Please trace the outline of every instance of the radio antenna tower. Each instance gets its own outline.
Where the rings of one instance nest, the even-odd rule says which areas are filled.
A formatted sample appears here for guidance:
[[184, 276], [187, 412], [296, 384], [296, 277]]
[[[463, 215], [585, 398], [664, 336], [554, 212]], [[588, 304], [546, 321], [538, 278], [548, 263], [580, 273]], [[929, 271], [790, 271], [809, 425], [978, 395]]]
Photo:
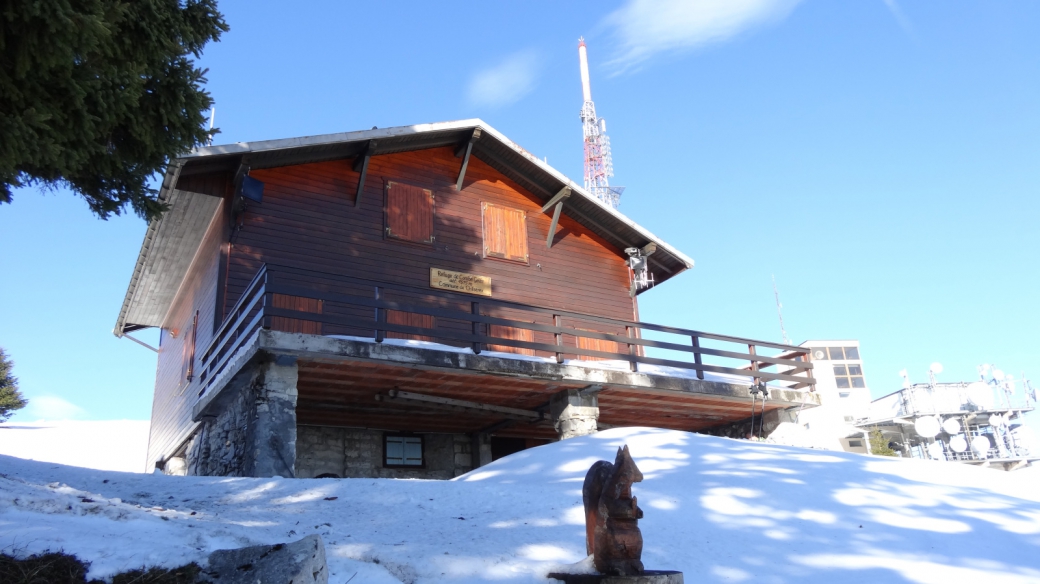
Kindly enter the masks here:
[[614, 177], [609, 139], [606, 133], [605, 120], [597, 117], [594, 102], [592, 101], [585, 39], [579, 38], [579, 51], [581, 78], [583, 94], [583, 104], [580, 115], [583, 126], [584, 150], [584, 188], [612, 208], [618, 208], [620, 197], [625, 187], [610, 186], [608, 178]]
[[790, 345], [792, 344], [787, 335], [786, 332], [782, 315], [782, 305], [780, 301], [775, 279], [775, 275], [773, 275], [772, 280], [774, 293], [778, 314], [782, 336], [784, 344]]

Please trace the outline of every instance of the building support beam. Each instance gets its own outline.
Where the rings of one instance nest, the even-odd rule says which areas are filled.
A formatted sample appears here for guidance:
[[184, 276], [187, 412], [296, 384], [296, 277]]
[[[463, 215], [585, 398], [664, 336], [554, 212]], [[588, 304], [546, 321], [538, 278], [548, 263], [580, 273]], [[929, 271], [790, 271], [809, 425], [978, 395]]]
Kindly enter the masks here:
[[597, 393], [583, 394], [579, 389], [567, 389], [554, 394], [550, 401], [550, 411], [553, 423], [560, 440], [591, 434], [597, 432], [599, 411]]
[[419, 404], [434, 408], [458, 411], [478, 411], [495, 414], [516, 420], [530, 422], [539, 422], [545, 417], [539, 412], [475, 402], [409, 392], [393, 389], [384, 394], [378, 394], [374, 397], [379, 401], [389, 403]]
[[570, 187], [565, 186], [542, 207], [542, 213], [547, 212], [550, 208], [554, 208], [553, 215], [548, 233], [546, 242], [547, 248], [551, 249], [557, 227], [564, 203], [568, 199], [572, 192]]
[[202, 413], [200, 428], [187, 447], [187, 474], [208, 476], [283, 477], [295, 477], [296, 455], [298, 384], [298, 365], [295, 357], [288, 355], [265, 355], [259, 363], [249, 365], [227, 388], [220, 402], [212, 402], [208, 411]]
[[483, 432], [476, 432], [471, 434], [471, 466], [474, 469], [484, 466], [492, 462], [491, 443], [490, 444], [491, 437], [489, 433]]
[[253, 450], [247, 453], [247, 468], [252, 465], [252, 472], [246, 476], [261, 477], [295, 477], [296, 441], [297, 424], [296, 405], [298, 398], [298, 368], [295, 357], [279, 355], [261, 366], [260, 373], [254, 386], [257, 392], [256, 413], [253, 430]]
[[456, 185], [456, 190], [462, 190], [465, 175], [473, 148], [473, 144], [481, 137], [481, 128], [474, 128], [470, 138], [463, 144], [456, 148], [455, 153], [455, 157], [461, 157], [463, 158]]
[[370, 159], [374, 154], [377, 144], [376, 140], [370, 140], [361, 154], [356, 157], [352, 165], [352, 171], [360, 173], [356, 192], [355, 207], [359, 207], [366, 180], [368, 167]]

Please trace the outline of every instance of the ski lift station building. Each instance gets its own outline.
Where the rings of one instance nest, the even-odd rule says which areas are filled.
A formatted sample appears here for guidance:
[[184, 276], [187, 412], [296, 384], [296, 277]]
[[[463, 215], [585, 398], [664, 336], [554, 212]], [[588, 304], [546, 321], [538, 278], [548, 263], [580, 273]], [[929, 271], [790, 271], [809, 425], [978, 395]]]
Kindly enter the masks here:
[[639, 321], [638, 304], [642, 265], [660, 286], [694, 265], [692, 260], [478, 119], [201, 148], [170, 163], [158, 195], [170, 210], [149, 225], [114, 332], [121, 336], [146, 327], [161, 328], [148, 461], [168, 473], [243, 476], [450, 478], [516, 450], [609, 427], [635, 425], [697, 431], [747, 420], [750, 384], [766, 386], [766, 412], [818, 405], [807, 349]]

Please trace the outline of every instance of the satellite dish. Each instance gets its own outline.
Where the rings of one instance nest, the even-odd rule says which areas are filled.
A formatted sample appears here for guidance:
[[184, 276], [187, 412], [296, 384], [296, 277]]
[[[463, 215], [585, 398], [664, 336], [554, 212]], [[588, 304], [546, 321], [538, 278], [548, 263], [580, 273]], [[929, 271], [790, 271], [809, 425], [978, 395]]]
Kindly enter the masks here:
[[938, 442], [934, 442], [928, 445], [928, 452], [931, 457], [937, 459], [944, 459], [942, 444]]
[[954, 435], [959, 433], [961, 428], [959, 421], [955, 418], [949, 418], [944, 420], [942, 424], [942, 428], [947, 434]]
[[989, 424], [992, 426], [1001, 426], [1006, 423], [1004, 418], [999, 414], [992, 414], [989, 418]]
[[929, 371], [935, 374], [941, 374], [943, 370], [942, 364], [938, 362], [933, 362], [930, 366]]
[[934, 437], [940, 432], [940, 422], [934, 417], [921, 417], [915, 423], [915, 430], [920, 436], [929, 438]]
[[971, 449], [977, 453], [984, 456], [990, 448], [990, 442], [987, 436], [983, 435], [979, 435], [972, 439], [971, 444]]
[[999, 383], [999, 381], [1003, 381], [1005, 378], [1005, 374], [1002, 370], [996, 369], [994, 369], [992, 373], [994, 379], [996, 379]]
[[991, 387], [987, 383], [979, 381], [969, 384], [966, 389], [968, 400], [973, 404], [983, 409], [988, 409], [992, 407], [993, 403], [993, 396]]
[[956, 452], [961, 453], [967, 450], [968, 444], [964, 436], [959, 434], [952, 437], [950, 441], [950, 448]]

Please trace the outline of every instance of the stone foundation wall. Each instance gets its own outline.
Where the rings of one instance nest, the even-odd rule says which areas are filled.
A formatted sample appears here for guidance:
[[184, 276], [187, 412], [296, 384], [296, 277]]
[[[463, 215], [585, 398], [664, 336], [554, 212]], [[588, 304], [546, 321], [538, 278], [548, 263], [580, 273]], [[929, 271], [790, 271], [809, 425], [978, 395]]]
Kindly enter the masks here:
[[296, 454], [296, 476], [300, 478], [311, 478], [325, 474], [332, 474], [342, 478], [400, 478], [451, 479], [472, 469], [472, 440], [467, 434], [421, 434], [424, 442], [424, 468], [386, 468], [383, 463], [383, 450], [384, 432], [375, 430], [316, 426], [298, 426], [297, 431]]
[[[797, 421], [797, 414], [791, 411], [779, 409], [766, 411], [764, 420], [757, 411], [754, 420], [754, 437], [764, 436], [768, 437], [777, 427], [780, 423]], [[745, 439], [752, 433], [752, 421], [750, 417], [742, 421], [724, 425], [705, 430], [699, 430], [698, 433], [717, 436]]]
[[255, 366], [239, 387], [227, 387], [215, 416], [204, 418], [198, 429], [185, 448], [185, 470], [188, 475], [219, 476], [267, 477], [275, 476], [295, 477], [297, 368], [294, 360], [273, 358]]
[[247, 435], [247, 429], [255, 415], [255, 398], [250, 390], [241, 390], [229, 403], [222, 413], [215, 418], [205, 420], [189, 442], [187, 449], [187, 474], [199, 476], [250, 476], [244, 471]]

